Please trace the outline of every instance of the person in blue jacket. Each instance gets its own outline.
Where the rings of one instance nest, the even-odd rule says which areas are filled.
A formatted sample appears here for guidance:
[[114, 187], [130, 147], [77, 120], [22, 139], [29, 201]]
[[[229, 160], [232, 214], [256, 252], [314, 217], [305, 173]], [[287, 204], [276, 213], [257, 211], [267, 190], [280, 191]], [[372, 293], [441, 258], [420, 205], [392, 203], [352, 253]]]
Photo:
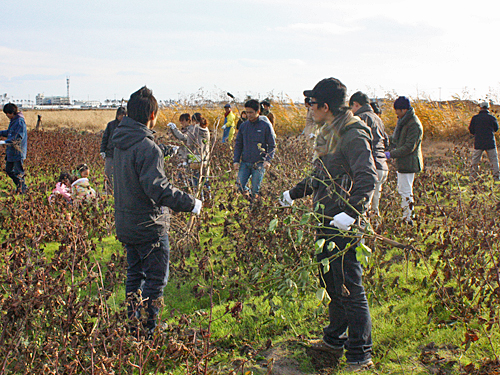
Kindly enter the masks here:
[[25, 120], [23, 115], [15, 104], [11, 103], [7, 103], [3, 108], [3, 111], [10, 120], [9, 126], [7, 130], [0, 131], [0, 137], [6, 137], [5, 140], [0, 141], [0, 144], [7, 146], [6, 151], [6, 172], [16, 185], [16, 193], [25, 193], [27, 188], [25, 181], [25, 174], [23, 166], [23, 163], [27, 155], [27, 129]]
[[[276, 146], [274, 129], [269, 119], [265, 116], [260, 116], [260, 104], [257, 100], [251, 99], [245, 103], [245, 109], [248, 120], [241, 124], [235, 143], [233, 161], [234, 169], [238, 171], [237, 184], [239, 191], [243, 193], [251, 199], [257, 198], [259, 194], [261, 184], [265, 171], [269, 167], [274, 155]], [[251, 190], [247, 185], [247, 183], [251, 176]]]

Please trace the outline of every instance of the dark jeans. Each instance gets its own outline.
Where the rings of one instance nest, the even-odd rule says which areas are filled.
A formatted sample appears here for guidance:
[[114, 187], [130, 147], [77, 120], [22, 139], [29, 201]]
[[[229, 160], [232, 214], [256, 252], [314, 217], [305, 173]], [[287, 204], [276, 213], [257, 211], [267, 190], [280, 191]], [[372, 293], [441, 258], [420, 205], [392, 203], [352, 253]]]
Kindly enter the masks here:
[[258, 194], [260, 190], [260, 186], [265, 172], [265, 169], [262, 162], [258, 163], [251, 163], [241, 162], [239, 168], [237, 181], [238, 189], [242, 192], [250, 190], [246, 185], [251, 176], [251, 189], [252, 197]]
[[127, 298], [133, 298], [128, 305], [128, 315], [130, 319], [135, 316], [140, 319], [140, 313], [141, 307], [138, 305], [136, 297], [131, 296], [141, 290], [142, 296], [142, 300], [145, 301], [147, 317], [146, 327], [149, 333], [153, 332], [156, 326], [156, 322], [159, 309], [154, 302], [163, 296], [163, 289], [167, 284], [169, 273], [169, 244], [168, 235], [165, 235], [153, 243], [137, 244], [125, 244], [128, 265], [126, 285], [126, 292]]
[[[327, 273], [323, 273], [323, 267], [321, 267], [322, 284], [326, 289], [331, 299], [329, 306], [329, 315], [330, 323], [324, 330], [324, 341], [329, 345], [346, 348], [346, 358], [349, 363], [363, 362], [371, 359], [372, 346], [371, 331], [372, 326], [369, 308], [364, 288], [362, 284], [362, 266], [356, 258], [355, 248], [346, 253], [343, 257], [339, 257], [330, 262], [330, 269]], [[317, 256], [318, 261], [344, 249], [349, 242], [356, 240], [342, 236], [336, 229], [331, 229], [332, 237], [328, 237], [324, 247], [325, 251]], [[326, 251], [329, 241], [335, 242], [338, 247], [331, 252]], [[342, 284], [349, 290], [349, 296], [342, 292]], [[345, 334], [348, 329], [348, 335]]]
[[8, 176], [12, 179], [16, 186], [17, 191], [24, 194], [26, 191], [26, 186], [24, 178], [25, 173], [23, 166], [23, 160], [11, 162], [7, 161], [5, 170]]

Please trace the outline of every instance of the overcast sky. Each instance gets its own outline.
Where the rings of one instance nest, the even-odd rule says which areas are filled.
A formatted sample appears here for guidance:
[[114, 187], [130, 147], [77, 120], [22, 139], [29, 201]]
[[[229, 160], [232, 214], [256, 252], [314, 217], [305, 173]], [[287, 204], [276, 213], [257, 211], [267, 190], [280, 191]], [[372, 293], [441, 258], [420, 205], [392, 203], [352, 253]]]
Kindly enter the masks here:
[[393, 94], [447, 99], [456, 94], [479, 100], [489, 95], [496, 101], [500, 101], [500, 54], [497, 41], [500, 25], [500, 0], [486, 0], [482, 2], [426, 0], [415, 1], [397, 0], [378, 1], [230, 0], [137, 1], [123, 0], [52, 1], [18, 0], [9, 6], [0, 24], [0, 94], [6, 93], [16, 99], [33, 99], [37, 93], [53, 96], [66, 96], [66, 77], [70, 76], [70, 95], [72, 99], [94, 99], [99, 100], [128, 98], [132, 92], [145, 85], [151, 88], [158, 99], [176, 99], [197, 93], [211, 97], [229, 91], [241, 99], [248, 95], [264, 98], [269, 93], [302, 101], [302, 90], [312, 88], [321, 78], [338, 77], [352, 93], [360, 89], [373, 97]]

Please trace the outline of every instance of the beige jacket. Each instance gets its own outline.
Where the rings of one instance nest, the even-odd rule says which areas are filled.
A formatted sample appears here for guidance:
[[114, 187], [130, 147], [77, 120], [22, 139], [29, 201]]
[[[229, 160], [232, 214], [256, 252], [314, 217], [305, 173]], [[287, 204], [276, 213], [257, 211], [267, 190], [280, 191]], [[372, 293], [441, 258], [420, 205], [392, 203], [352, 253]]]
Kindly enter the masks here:
[[185, 161], [189, 163], [199, 161], [203, 161], [205, 167], [208, 163], [210, 151], [210, 132], [208, 128], [202, 128], [197, 124], [188, 126], [187, 132], [183, 133], [176, 128], [172, 129], [171, 130], [174, 137], [184, 142], [187, 151], [185, 157]]

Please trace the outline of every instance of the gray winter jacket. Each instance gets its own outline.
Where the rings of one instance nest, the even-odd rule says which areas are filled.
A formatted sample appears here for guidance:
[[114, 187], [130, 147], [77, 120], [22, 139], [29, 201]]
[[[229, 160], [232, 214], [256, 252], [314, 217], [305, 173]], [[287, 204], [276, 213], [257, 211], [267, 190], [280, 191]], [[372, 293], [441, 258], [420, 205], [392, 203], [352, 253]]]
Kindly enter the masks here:
[[359, 108], [354, 114], [359, 117], [371, 128], [372, 138], [372, 152], [377, 170], [388, 170], [387, 159], [384, 153], [387, 148], [388, 151], [389, 143], [389, 139], [387, 134], [386, 134], [384, 125], [381, 119], [373, 110], [370, 104], [366, 104]]
[[115, 146], [114, 157], [114, 176], [115, 216], [117, 237], [123, 243], [134, 244], [158, 241], [159, 237], [167, 234], [170, 220], [169, 207], [175, 211], [189, 212], [194, 208], [195, 202], [194, 197], [174, 187], [168, 180], [164, 172], [164, 160], [163, 153], [154, 141], [154, 132], [143, 124], [125, 116], [115, 131], [112, 140]]

